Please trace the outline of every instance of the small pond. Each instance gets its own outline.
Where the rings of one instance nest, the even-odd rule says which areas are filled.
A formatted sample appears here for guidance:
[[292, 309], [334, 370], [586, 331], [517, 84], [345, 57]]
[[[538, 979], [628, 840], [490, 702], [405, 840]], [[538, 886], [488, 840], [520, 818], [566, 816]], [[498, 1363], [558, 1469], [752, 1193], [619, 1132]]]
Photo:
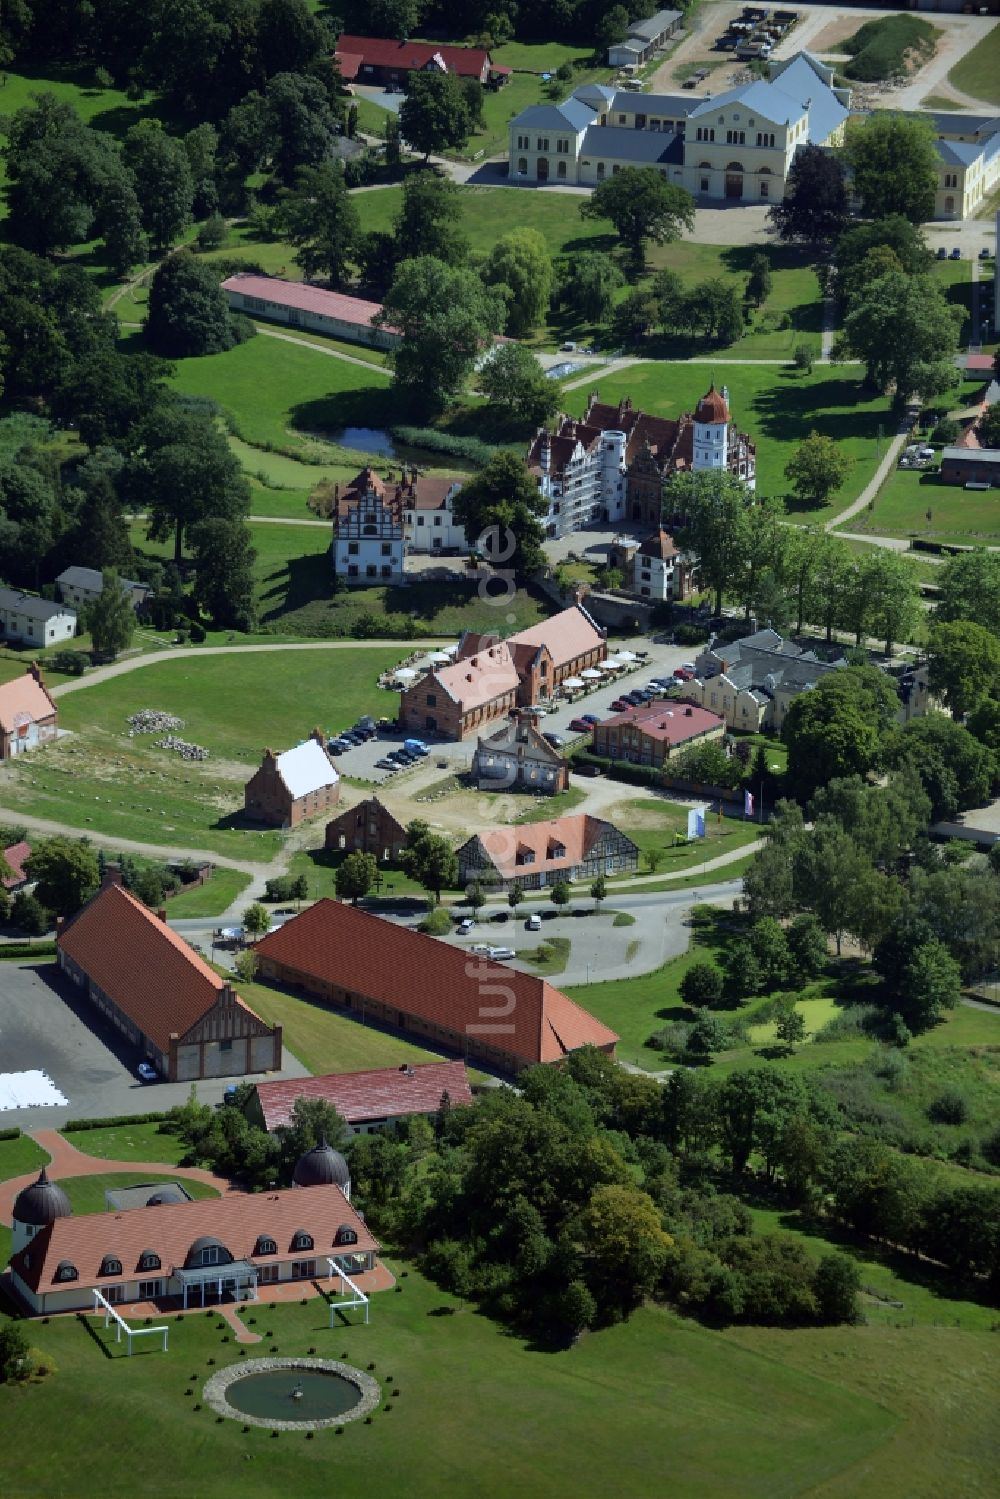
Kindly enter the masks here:
[[231, 1384], [225, 1393], [228, 1403], [244, 1414], [272, 1419], [309, 1421], [324, 1420], [343, 1415], [354, 1408], [362, 1399], [362, 1392], [356, 1384], [335, 1373], [319, 1370], [292, 1368], [252, 1374]]
[[207, 1404], [220, 1415], [252, 1425], [281, 1430], [316, 1429], [363, 1417], [379, 1406], [381, 1388], [371, 1375], [339, 1361], [310, 1358], [268, 1358], [231, 1365], [213, 1374], [203, 1389]]
[[389, 432], [384, 429], [356, 426], [348, 426], [340, 430], [329, 434], [330, 440], [344, 448], [385, 457], [395, 458], [400, 456], [400, 451]]

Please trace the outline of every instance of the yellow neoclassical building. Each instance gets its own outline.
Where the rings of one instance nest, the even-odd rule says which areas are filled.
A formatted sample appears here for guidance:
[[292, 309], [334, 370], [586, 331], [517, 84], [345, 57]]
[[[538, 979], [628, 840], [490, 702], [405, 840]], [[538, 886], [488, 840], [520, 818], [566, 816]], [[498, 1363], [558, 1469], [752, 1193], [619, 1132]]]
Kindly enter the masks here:
[[794, 153], [803, 144], [835, 145], [841, 143], [850, 108], [850, 91], [833, 86], [833, 71], [804, 51], [788, 61], [771, 63], [771, 76], [708, 98], [686, 95], [650, 95], [595, 85], [582, 88], [561, 105], [535, 105], [514, 118], [509, 125], [509, 180], [527, 185], [553, 181], [592, 186], [628, 166], [654, 166], [668, 180], [689, 190], [697, 199], [748, 202], [781, 200]]

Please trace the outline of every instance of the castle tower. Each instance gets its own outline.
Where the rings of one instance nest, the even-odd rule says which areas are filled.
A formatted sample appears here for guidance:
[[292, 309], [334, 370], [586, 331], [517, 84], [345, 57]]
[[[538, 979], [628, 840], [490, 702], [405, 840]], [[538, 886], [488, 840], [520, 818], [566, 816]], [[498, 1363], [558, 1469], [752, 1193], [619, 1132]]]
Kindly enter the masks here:
[[730, 414], [725, 390], [717, 392], [713, 381], [709, 390], [698, 403], [694, 415], [693, 457], [692, 466], [694, 471], [719, 470], [725, 471], [728, 467], [729, 447]]

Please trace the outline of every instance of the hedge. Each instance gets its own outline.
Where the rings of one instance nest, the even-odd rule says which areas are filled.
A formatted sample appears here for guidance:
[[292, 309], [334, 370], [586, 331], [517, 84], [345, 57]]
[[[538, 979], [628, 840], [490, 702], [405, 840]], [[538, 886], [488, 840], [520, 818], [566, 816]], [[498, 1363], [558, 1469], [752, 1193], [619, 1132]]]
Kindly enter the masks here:
[[0, 1141], [6, 1141], [20, 1138], [22, 1133], [21, 1129], [17, 1127], [13, 1127], [0, 1130]]
[[67, 1121], [60, 1128], [60, 1133], [79, 1132], [108, 1127], [115, 1127], [134, 1124], [159, 1123], [166, 1121], [169, 1117], [169, 1113], [158, 1111], [147, 1113], [111, 1116], [99, 1118], [74, 1120]]
[[485, 466], [495, 450], [492, 446], [474, 437], [462, 437], [442, 432], [434, 428], [397, 425], [389, 429], [392, 437], [404, 445], [442, 453], [465, 460], [477, 467]]
[[54, 957], [57, 951], [55, 942], [51, 941], [16, 941], [0, 945], [0, 961], [14, 960], [32, 957]]

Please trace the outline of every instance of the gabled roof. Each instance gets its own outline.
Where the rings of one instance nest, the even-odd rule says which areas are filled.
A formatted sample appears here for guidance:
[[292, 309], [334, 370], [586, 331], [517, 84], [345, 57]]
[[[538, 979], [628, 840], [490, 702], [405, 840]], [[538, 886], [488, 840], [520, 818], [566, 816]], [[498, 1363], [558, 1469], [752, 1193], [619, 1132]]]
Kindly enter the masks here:
[[[71, 565], [58, 575], [55, 581], [60, 585], [80, 587], [90, 591], [102, 592], [103, 588], [103, 575], [100, 570], [76, 565]], [[132, 593], [138, 592], [145, 596], [151, 591], [150, 585], [121, 577], [120, 583], [123, 590]]]
[[516, 690], [519, 678], [509, 646], [506, 642], [496, 642], [448, 666], [439, 668], [422, 678], [406, 691], [420, 691], [430, 678], [464, 711], [483, 705], [504, 694]]
[[518, 114], [510, 123], [519, 126], [558, 130], [571, 130], [578, 134], [593, 122], [597, 108], [576, 96], [572, 96], [561, 104], [534, 104]]
[[6, 587], [0, 585], [0, 608], [14, 611], [29, 618], [45, 621], [57, 616], [76, 619], [76, 611], [63, 603], [51, 602], [35, 595]]
[[660, 114], [683, 117], [689, 116], [695, 106], [699, 101], [690, 95], [648, 94], [626, 90], [616, 90], [611, 101], [611, 109], [616, 112], [639, 113], [656, 116]]
[[56, 705], [48, 691], [37, 668], [29, 667], [23, 675], [0, 685], [0, 730], [9, 734], [25, 722], [39, 722], [54, 716], [57, 711]]
[[[218, 1003], [226, 984], [185, 941], [121, 885], [109, 884], [97, 892], [58, 935], [57, 945], [165, 1055], [169, 1051], [171, 1034], [182, 1037]], [[249, 1011], [238, 995], [236, 1001]]]
[[28, 880], [24, 865], [32, 850], [31, 845], [22, 840], [6, 847], [0, 854], [0, 885], [9, 890], [14, 889]]
[[634, 726], [646, 737], [674, 746], [724, 726], [720, 717], [700, 707], [682, 704], [674, 700], [663, 700], [629, 709], [603, 721], [599, 728]]
[[665, 562], [670, 561], [680, 555], [680, 551], [671, 535], [661, 529], [647, 538], [638, 546], [638, 553], [642, 556], [654, 558]]
[[664, 9], [657, 12], [646, 20], [629, 23], [628, 32], [629, 37], [637, 37], [645, 41], [655, 40], [664, 31], [682, 19], [682, 11]]
[[[293, 1236], [301, 1228], [313, 1236], [317, 1258], [334, 1253], [337, 1230], [347, 1224], [358, 1236], [352, 1251], [373, 1252], [381, 1247], [338, 1185], [325, 1185], [263, 1193], [233, 1193], [220, 1198], [162, 1204], [127, 1210], [57, 1218], [11, 1260], [11, 1268], [36, 1294], [59, 1288], [54, 1276], [60, 1263], [68, 1260], [79, 1272], [75, 1284], [86, 1285], [133, 1281], [140, 1277], [139, 1260], [145, 1250], [159, 1255], [162, 1275], [183, 1265], [196, 1239], [221, 1242], [236, 1260], [254, 1259], [258, 1237], [268, 1235], [277, 1242], [275, 1260], [290, 1256]], [[121, 1260], [122, 1275], [101, 1276], [100, 1271], [105, 1255]]]
[[564, 665], [589, 651], [606, 646], [605, 636], [582, 605], [573, 605], [539, 624], [520, 631], [508, 638], [508, 645], [546, 647], [556, 667]]
[[[690, 119], [698, 119], [737, 103], [774, 123], [790, 124], [799, 120], [805, 112], [804, 100], [800, 101], [783, 87], [759, 79], [751, 83], [725, 91], [701, 102], [692, 109]], [[818, 80], [813, 79], [816, 88], [820, 87]]]
[[[260, 959], [270, 959], [286, 969], [374, 999], [405, 1014], [455, 1032], [481, 1035], [487, 1043], [526, 1062], [550, 1062], [585, 1044], [608, 1046], [618, 1039], [613, 1032], [544, 980], [483, 958], [471, 965], [467, 951], [355, 908], [324, 898], [261, 940], [255, 947]], [[484, 997], [484, 986], [513, 994], [514, 1006], [497, 1021], [495, 1000]]]
[[348, 34], [342, 34], [338, 41], [336, 55], [360, 56], [364, 63], [373, 66], [395, 68], [401, 71], [421, 70], [439, 57], [448, 70], [462, 76], [479, 77], [484, 66], [490, 64], [490, 54], [485, 49]]
[[464, 1062], [456, 1060], [311, 1077], [258, 1083], [256, 1089], [266, 1129], [270, 1131], [289, 1125], [295, 1103], [300, 1099], [322, 1099], [332, 1105], [346, 1122], [353, 1125], [375, 1120], [436, 1112], [445, 1093], [453, 1107], [472, 1103], [472, 1094]]
[[[382, 304], [309, 285], [279, 278], [248, 273], [238, 273], [221, 282], [224, 291], [255, 297], [280, 307], [291, 308], [351, 323], [357, 326], [370, 327], [375, 316], [382, 311]], [[387, 326], [385, 331], [391, 332], [398, 331]]]
[[[464, 853], [478, 844], [505, 881], [516, 879], [519, 872], [566, 873], [583, 862], [600, 838], [606, 834], [618, 832], [609, 821], [586, 814], [568, 814], [563, 817], [532, 823], [486, 829], [469, 839], [459, 850], [460, 864]], [[524, 864], [523, 853], [534, 855], [532, 862]], [[554, 852], [562, 847], [563, 853]]]
[[278, 755], [276, 761], [278, 773], [291, 796], [296, 800], [338, 782], [339, 776], [321, 744], [314, 739], [308, 739], [303, 743]]
[[487, 736], [480, 736], [477, 749], [507, 754], [528, 753], [529, 758], [538, 759], [557, 767], [564, 763], [560, 751], [546, 741], [536, 724], [533, 715], [524, 713], [505, 721], [501, 726]]
[[683, 139], [672, 131], [657, 132], [618, 126], [604, 126], [593, 124], [585, 131], [580, 154], [626, 161], [641, 165], [664, 162], [680, 163], [683, 159]]

